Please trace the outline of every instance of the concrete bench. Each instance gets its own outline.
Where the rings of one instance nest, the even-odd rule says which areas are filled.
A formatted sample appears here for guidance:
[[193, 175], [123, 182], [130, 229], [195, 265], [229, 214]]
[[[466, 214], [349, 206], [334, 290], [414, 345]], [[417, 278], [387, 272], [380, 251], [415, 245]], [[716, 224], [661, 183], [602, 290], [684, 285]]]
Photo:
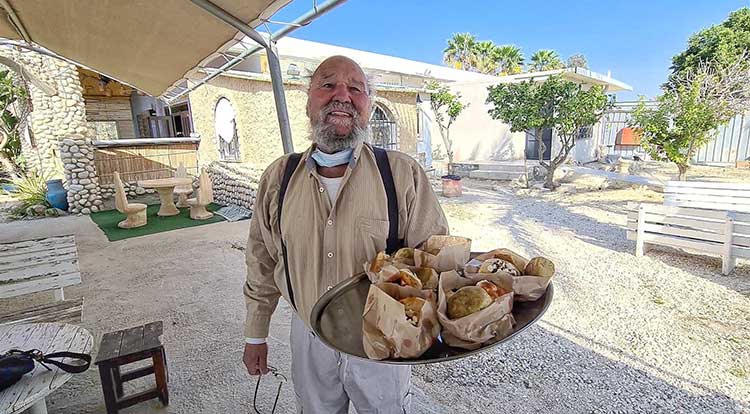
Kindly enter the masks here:
[[726, 275], [734, 269], [737, 258], [750, 259], [750, 213], [740, 213], [732, 211], [725, 211], [678, 207], [643, 203], [639, 205], [635, 203], [628, 203], [627, 239], [636, 240], [636, 256], [642, 256], [653, 245], [667, 246], [693, 253], [720, 256], [722, 260], [722, 273]]
[[664, 189], [664, 205], [671, 206], [727, 211], [734, 211], [744, 213], [750, 213], [750, 184], [740, 183], [685, 181], [668, 181]]
[[39, 292], [54, 291], [55, 302], [45, 304], [0, 315], [0, 325], [17, 323], [40, 322], [75, 322], [80, 321], [83, 303], [82, 299], [74, 300], [65, 300], [64, 287], [81, 283], [75, 239], [73, 235], [61, 236], [0, 244], [0, 299], [20, 296]]

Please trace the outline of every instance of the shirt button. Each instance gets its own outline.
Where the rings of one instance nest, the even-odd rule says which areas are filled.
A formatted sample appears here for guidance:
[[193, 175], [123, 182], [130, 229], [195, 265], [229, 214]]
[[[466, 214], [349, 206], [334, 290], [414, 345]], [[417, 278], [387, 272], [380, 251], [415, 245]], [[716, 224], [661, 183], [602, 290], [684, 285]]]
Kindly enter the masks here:
[[324, 192], [324, 188], [323, 187], [319, 187], [319, 192], [322, 193]]
[[327, 222], [328, 227], [329, 226], [332, 226], [333, 225], [333, 221], [329, 219]]
[[329, 285], [330, 286], [327, 286], [326, 290], [328, 291], [332, 290], [333, 287]]
[[332, 252], [328, 252], [327, 255], [328, 258], [332, 258], [334, 255], [334, 253]]

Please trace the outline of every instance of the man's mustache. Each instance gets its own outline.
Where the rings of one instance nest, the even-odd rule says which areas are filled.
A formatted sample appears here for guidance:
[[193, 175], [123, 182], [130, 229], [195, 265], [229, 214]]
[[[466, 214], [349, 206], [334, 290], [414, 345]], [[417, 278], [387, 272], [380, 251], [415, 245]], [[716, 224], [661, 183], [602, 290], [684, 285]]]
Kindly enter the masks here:
[[341, 112], [346, 113], [354, 118], [358, 117], [359, 114], [353, 104], [347, 102], [343, 102], [333, 101], [321, 109], [322, 119], [333, 112]]

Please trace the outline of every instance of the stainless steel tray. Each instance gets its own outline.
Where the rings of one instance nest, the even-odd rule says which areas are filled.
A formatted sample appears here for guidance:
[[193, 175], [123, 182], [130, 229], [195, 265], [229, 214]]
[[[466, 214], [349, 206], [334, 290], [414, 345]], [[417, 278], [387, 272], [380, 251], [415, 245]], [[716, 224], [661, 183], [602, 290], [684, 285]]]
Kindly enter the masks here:
[[[358, 358], [368, 359], [363, 349], [362, 316], [369, 288], [371, 284], [365, 273], [354, 276], [336, 286], [321, 297], [312, 310], [311, 322], [314, 333], [327, 345], [339, 351]], [[438, 341], [419, 358], [413, 359], [381, 360], [381, 363], [401, 365], [415, 365], [442, 362], [461, 358], [486, 351], [510, 340], [537, 321], [546, 311], [552, 301], [554, 289], [551, 282], [544, 296], [533, 302], [515, 302], [512, 311], [518, 325], [511, 334], [492, 343], [486, 344], [479, 349], [469, 350], [452, 347]]]

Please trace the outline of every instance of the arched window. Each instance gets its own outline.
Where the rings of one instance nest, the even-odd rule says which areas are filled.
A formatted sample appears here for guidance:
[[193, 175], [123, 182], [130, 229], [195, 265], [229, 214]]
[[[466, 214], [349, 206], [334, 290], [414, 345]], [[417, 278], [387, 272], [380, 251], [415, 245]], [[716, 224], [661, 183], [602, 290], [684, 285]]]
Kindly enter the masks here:
[[387, 149], [398, 149], [398, 143], [397, 124], [393, 118], [386, 109], [377, 104], [376, 105], [370, 119], [369, 126], [371, 131], [372, 143], [375, 146]]
[[223, 97], [218, 100], [215, 109], [215, 128], [217, 136], [217, 144], [221, 161], [240, 161], [240, 156], [239, 145], [235, 117], [235, 112], [231, 104], [228, 99]]

